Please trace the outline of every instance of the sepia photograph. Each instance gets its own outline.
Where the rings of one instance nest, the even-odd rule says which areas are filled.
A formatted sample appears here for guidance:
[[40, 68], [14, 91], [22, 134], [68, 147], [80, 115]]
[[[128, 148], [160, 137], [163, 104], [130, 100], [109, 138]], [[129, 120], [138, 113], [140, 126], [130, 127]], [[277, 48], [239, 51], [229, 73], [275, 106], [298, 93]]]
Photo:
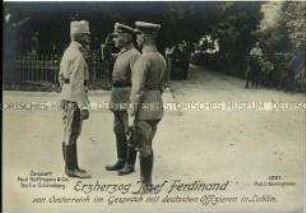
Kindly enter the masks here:
[[306, 1], [5, 1], [1, 4], [3, 9], [2, 34], [2, 192], [1, 211], [5, 213], [42, 212], [58, 213], [73, 212], [106, 213], [129, 212], [256, 213], [305, 213], [305, 113], [306, 109], [305, 40]]

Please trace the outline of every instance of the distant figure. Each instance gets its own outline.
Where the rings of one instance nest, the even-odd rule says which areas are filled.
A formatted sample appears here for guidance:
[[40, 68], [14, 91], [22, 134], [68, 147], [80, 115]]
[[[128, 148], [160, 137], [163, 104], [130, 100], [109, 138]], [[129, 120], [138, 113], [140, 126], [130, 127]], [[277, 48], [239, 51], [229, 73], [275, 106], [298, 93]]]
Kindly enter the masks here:
[[183, 79], [187, 79], [188, 74], [189, 60], [190, 56], [185, 42], [180, 42], [182, 43], [177, 44], [174, 49], [173, 54], [171, 54], [171, 62], [172, 60], [171, 67], [171, 79], [175, 79], [178, 80]]
[[249, 83], [251, 80], [251, 87], [254, 87], [258, 88], [259, 83], [260, 79], [261, 67], [262, 53], [262, 51], [260, 47], [260, 43], [258, 42], [257, 41], [255, 45], [251, 50], [249, 56], [249, 71], [247, 74], [247, 81], [245, 87], [245, 88], [249, 88]]
[[103, 66], [103, 72], [107, 73], [106, 74], [106, 89], [110, 89], [111, 87], [112, 80], [111, 77], [113, 67], [115, 62], [115, 58], [113, 56], [113, 49], [115, 48], [112, 41], [112, 36], [113, 35], [109, 34], [106, 39], [104, 43], [102, 43], [100, 47], [101, 49], [101, 54]]
[[31, 39], [31, 52], [34, 56], [35, 55], [38, 53], [39, 49], [39, 36], [40, 38], [39, 32], [36, 31], [32, 36]]
[[14, 84], [19, 82], [21, 77], [18, 71], [15, 66], [16, 66], [15, 62], [17, 51], [17, 49], [21, 47], [22, 42], [24, 38], [22, 38], [18, 32], [30, 19], [30, 17], [26, 17], [23, 15], [20, 16], [12, 12], [9, 8], [6, 3], [4, 7], [3, 26], [3, 57], [4, 60], [3, 65], [3, 81], [10, 84]]
[[169, 87], [170, 76], [172, 64], [172, 56], [174, 52], [175, 46], [171, 48], [169, 47], [168, 46], [165, 50], [165, 55], [167, 63], [167, 67], [164, 79], [165, 85], [165, 87]]

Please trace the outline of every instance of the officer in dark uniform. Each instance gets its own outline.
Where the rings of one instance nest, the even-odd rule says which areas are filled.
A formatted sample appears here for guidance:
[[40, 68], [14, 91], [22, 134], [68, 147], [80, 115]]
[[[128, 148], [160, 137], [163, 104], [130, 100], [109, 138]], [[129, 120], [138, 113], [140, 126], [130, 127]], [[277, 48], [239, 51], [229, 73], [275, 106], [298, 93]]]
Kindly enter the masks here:
[[114, 115], [114, 132], [116, 137], [117, 157], [117, 161], [114, 165], [106, 166], [106, 170], [111, 171], [119, 171], [118, 175], [123, 175], [128, 174], [134, 171], [134, 167], [136, 159], [136, 151], [133, 149], [128, 149], [127, 137], [128, 119], [127, 109], [129, 105], [129, 100], [131, 88], [131, 71], [136, 61], [140, 55], [139, 51], [134, 47], [133, 40], [134, 29], [119, 23], [115, 23], [113, 35], [115, 46], [120, 49], [120, 52], [118, 53], [116, 61], [114, 65], [112, 76], [112, 80], [113, 84], [111, 94], [111, 104], [110, 108]]
[[155, 43], [159, 30], [161, 26], [158, 24], [143, 22], [135, 22], [137, 37], [136, 41], [142, 53], [132, 70], [132, 85], [130, 101], [131, 99], [131, 108], [129, 108], [129, 124], [130, 128], [134, 127], [139, 131], [139, 135], [137, 144], [140, 154], [140, 179], [144, 188], [152, 185], [152, 174], [154, 157], [153, 156], [152, 142], [157, 129], [158, 124], [162, 118], [163, 114], [163, 110], [162, 93], [164, 88], [163, 79], [167, 66], [165, 58], [158, 51]]

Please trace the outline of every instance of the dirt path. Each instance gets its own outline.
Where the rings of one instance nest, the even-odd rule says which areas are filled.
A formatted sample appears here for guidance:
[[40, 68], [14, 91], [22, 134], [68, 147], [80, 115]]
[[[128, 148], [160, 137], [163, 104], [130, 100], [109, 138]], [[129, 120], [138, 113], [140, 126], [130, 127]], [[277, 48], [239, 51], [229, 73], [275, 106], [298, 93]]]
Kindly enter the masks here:
[[[221, 182], [230, 181], [230, 187], [225, 195], [238, 196], [251, 193], [270, 194], [276, 197], [278, 202], [272, 203], [259, 203], [217, 205], [210, 207], [216, 209], [257, 208], [302, 209], [302, 195], [303, 171], [305, 155], [305, 111], [298, 109], [287, 109], [299, 103], [305, 103], [305, 97], [301, 94], [292, 94], [269, 89], [245, 90], [243, 80], [208, 71], [198, 67], [191, 67], [189, 79], [171, 84], [173, 92], [164, 94], [164, 101], [171, 104], [179, 102], [175, 110], [166, 110], [164, 118], [160, 124], [154, 141], [155, 161], [153, 176], [156, 183], [179, 179], [183, 182], [190, 182], [198, 180], [205, 182]], [[52, 110], [39, 110], [17, 111], [11, 108], [5, 111], [3, 119], [4, 177], [4, 206], [9, 209], [16, 208], [76, 208], [76, 205], [39, 205], [31, 203], [32, 198], [39, 195], [67, 194], [67, 190], [60, 191], [53, 189], [21, 189], [17, 176], [27, 176], [31, 170], [49, 171], [58, 176], [64, 176], [63, 169], [64, 165], [61, 154], [61, 136], [62, 130], [61, 115], [53, 106]], [[107, 110], [96, 109], [102, 104], [109, 100], [109, 91], [93, 91], [89, 97], [94, 106], [89, 121], [84, 124], [83, 132], [79, 141], [79, 159], [81, 166], [89, 170], [93, 178], [88, 182], [98, 180], [107, 183], [122, 183], [136, 182], [139, 178], [138, 159], [136, 172], [126, 177], [118, 177], [116, 173], [106, 172], [103, 167], [115, 160], [115, 149], [114, 136], [112, 130], [112, 114]], [[24, 92], [4, 91], [4, 102], [11, 104], [19, 102], [45, 102], [56, 103], [58, 94], [54, 93]], [[268, 106], [261, 110], [237, 110], [233, 108], [224, 110], [224, 104], [231, 102], [235, 104], [258, 103], [264, 102], [270, 106], [273, 101], [285, 103], [286, 109], [281, 111], [271, 110]], [[266, 181], [270, 175], [280, 175], [283, 181], [294, 182], [295, 186], [286, 186], [262, 187], [254, 186], [254, 181]], [[175, 208], [179, 207], [200, 209], [205, 207], [200, 205], [190, 204], [159, 204], [155, 208]], [[119, 206], [95, 205], [81, 206], [87, 210], [97, 208], [102, 209], [119, 208]], [[177, 109], [182, 107], [183, 102], [188, 109], [189, 103], [206, 104], [203, 109], [195, 107], [193, 110]], [[72, 189], [77, 180], [70, 180], [68, 184], [68, 193], [74, 195], [79, 194]]]

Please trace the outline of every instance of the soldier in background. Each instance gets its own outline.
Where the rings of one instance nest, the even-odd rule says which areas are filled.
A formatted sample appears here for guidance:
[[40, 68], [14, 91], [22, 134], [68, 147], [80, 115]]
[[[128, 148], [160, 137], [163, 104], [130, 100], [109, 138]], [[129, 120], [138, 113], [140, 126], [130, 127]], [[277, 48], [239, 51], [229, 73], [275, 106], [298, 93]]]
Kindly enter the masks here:
[[31, 38], [31, 52], [34, 56], [35, 55], [39, 52], [39, 41], [40, 37], [39, 32], [36, 31], [36, 33], [35, 31]]
[[88, 66], [86, 62], [84, 54], [85, 50], [84, 47], [89, 47], [89, 23], [86, 21], [72, 21], [70, 27], [71, 42], [69, 46], [65, 51], [61, 60], [60, 66], [59, 79], [61, 90], [61, 108], [63, 112], [64, 132], [64, 136], [62, 145], [63, 155], [65, 162], [65, 172], [68, 177], [88, 178], [91, 176], [84, 170], [80, 169], [78, 165], [77, 144], [77, 140], [80, 134], [83, 120], [88, 119], [89, 115], [88, 107], [89, 103], [88, 96], [88, 81], [89, 79]]
[[136, 159], [136, 150], [132, 147], [128, 148], [127, 134], [128, 122], [128, 118], [127, 109], [129, 105], [129, 100], [131, 88], [131, 71], [136, 61], [140, 55], [139, 51], [134, 47], [133, 40], [134, 29], [120, 23], [116, 23], [114, 27], [113, 37], [115, 45], [120, 51], [117, 56], [117, 58], [113, 69], [112, 80], [113, 84], [111, 94], [111, 110], [114, 115], [114, 131], [116, 138], [117, 157], [117, 161], [114, 165], [106, 166], [106, 170], [111, 171], [118, 171], [118, 175], [125, 175], [134, 172], [134, 168]]
[[166, 73], [165, 74], [165, 78], [164, 83], [165, 81], [165, 86], [166, 88], [169, 87], [171, 75], [172, 63], [172, 58], [175, 48], [175, 46], [171, 47], [167, 47], [165, 50], [165, 54], [167, 65]]
[[129, 110], [129, 124], [130, 128], [134, 128], [139, 131], [139, 140], [136, 144], [140, 153], [140, 177], [144, 191], [145, 193], [145, 189], [152, 186], [152, 174], [154, 157], [153, 155], [152, 142], [157, 129], [158, 124], [162, 118], [163, 114], [162, 91], [163, 93], [163, 78], [167, 68], [166, 60], [158, 51], [155, 43], [159, 30], [161, 26], [159, 24], [155, 24], [144, 22], [135, 22], [137, 37], [136, 41], [139, 47], [142, 51], [142, 54], [136, 63], [132, 70], [132, 85], [130, 101], [131, 99], [131, 107]]
[[260, 81], [261, 69], [262, 52], [261, 48], [260, 47], [260, 43], [258, 42], [257, 41], [255, 45], [251, 50], [249, 56], [249, 70], [247, 74], [247, 79], [246, 83], [245, 88], [249, 88], [249, 83], [251, 80], [251, 87], [256, 87], [257, 89]]
[[114, 45], [113, 44], [112, 39], [112, 35], [110, 34], [108, 34], [106, 38], [104, 43], [100, 45], [101, 51], [102, 60], [103, 66], [103, 70], [106, 74], [106, 89], [108, 90], [110, 89], [112, 85], [112, 81], [111, 77], [113, 66], [114, 66], [115, 58], [113, 54]]

